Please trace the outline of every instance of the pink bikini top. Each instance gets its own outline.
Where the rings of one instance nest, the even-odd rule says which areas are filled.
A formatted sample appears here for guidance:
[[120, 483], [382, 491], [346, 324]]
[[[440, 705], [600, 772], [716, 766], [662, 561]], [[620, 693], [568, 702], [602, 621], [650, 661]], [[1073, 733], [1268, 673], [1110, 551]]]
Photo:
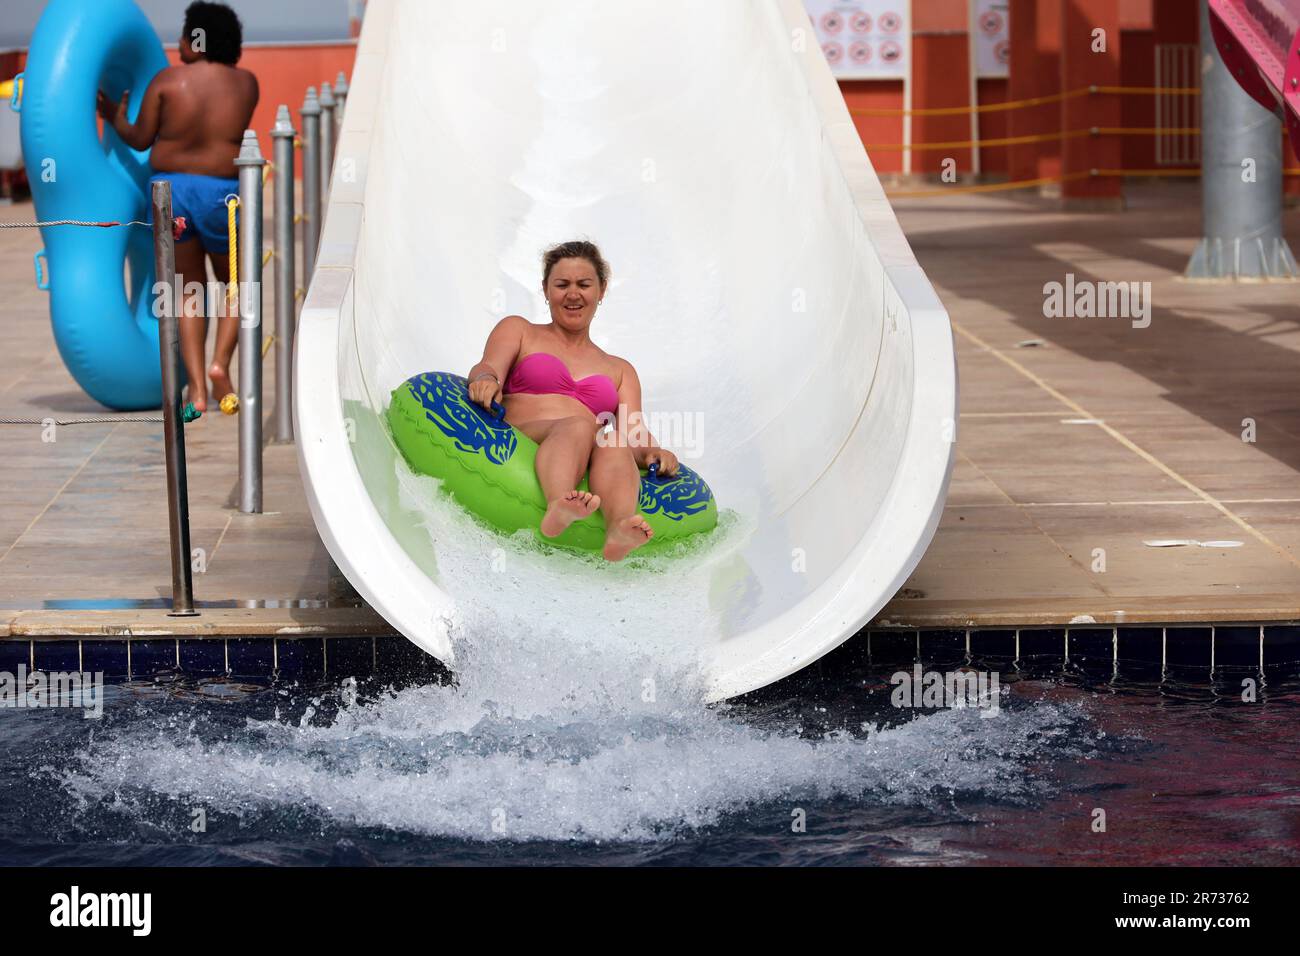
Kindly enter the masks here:
[[581, 402], [596, 416], [605, 411], [615, 414], [619, 403], [618, 389], [612, 379], [604, 375], [592, 375], [576, 381], [562, 360], [548, 353], [539, 352], [528, 355], [516, 362], [504, 386], [504, 393], [557, 394], [569, 396]]

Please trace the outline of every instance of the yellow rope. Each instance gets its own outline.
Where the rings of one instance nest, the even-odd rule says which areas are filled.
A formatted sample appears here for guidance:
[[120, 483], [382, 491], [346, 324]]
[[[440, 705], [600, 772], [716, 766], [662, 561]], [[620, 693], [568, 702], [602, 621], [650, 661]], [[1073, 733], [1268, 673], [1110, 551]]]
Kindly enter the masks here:
[[1158, 129], [1153, 128], [1093, 127], [1092, 128], [1012, 137], [927, 143], [899, 144], [867, 144], [867, 151], [899, 151], [907, 149], [918, 151], [1006, 146], [1068, 139], [1091, 136], [1114, 135], [1200, 135], [1200, 129], [1187, 127]]
[[1031, 188], [1051, 183], [1056, 183], [1084, 178], [1092, 175], [1092, 171], [1081, 171], [1068, 174], [1025, 180], [969, 186], [950, 186], [929, 190], [918, 190], [895, 192], [887, 192], [888, 198], [922, 198], [961, 193], [973, 193], [996, 192]]
[[1092, 86], [1089, 91], [1101, 94], [1130, 95], [1152, 95], [1164, 93], [1170, 95], [1200, 95], [1201, 91], [1199, 87], [1136, 87], [1114, 86]]
[[[951, 185], [935, 189], [899, 191], [886, 191], [889, 199], [904, 198], [924, 198], [956, 194], [996, 192], [1032, 188], [1051, 183], [1059, 183], [1092, 177], [1198, 177], [1202, 174], [1199, 168], [1118, 169], [1106, 168], [1095, 168], [1089, 170], [1033, 179], [966, 186]], [[1287, 177], [1300, 177], [1300, 168], [1283, 169], [1283, 175]]]
[[1199, 87], [1145, 87], [1099, 86], [1095, 85], [1066, 92], [1001, 103], [942, 108], [910, 109], [850, 108], [850, 113], [869, 116], [944, 116], [1007, 111], [1054, 103], [1083, 96], [1100, 94], [1115, 95], [1152, 95], [1162, 93], [1170, 95], [1200, 95]]
[[274, 254], [274, 249], [267, 249], [264, 255], [262, 265], [263, 263], [264, 268], [272, 258]]
[[[229, 282], [227, 293], [228, 312], [237, 314], [238, 306], [238, 242], [236, 212], [240, 204], [237, 196], [232, 195], [227, 198], [228, 228]], [[219, 398], [218, 407], [224, 415], [236, 415], [239, 410], [239, 398], [234, 392]]]
[[239, 205], [239, 201], [237, 197], [232, 196], [227, 199], [228, 226], [229, 269], [230, 277], [227, 293], [228, 308], [233, 311], [237, 307], [238, 295], [238, 260], [236, 211]]

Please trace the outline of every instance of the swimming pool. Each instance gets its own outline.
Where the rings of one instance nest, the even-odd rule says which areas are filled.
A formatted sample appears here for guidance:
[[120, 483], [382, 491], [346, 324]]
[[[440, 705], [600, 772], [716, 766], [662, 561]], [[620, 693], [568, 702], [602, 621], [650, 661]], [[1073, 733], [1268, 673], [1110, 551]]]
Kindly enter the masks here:
[[1098, 680], [1059, 663], [1037, 669], [1004, 661], [922, 661], [923, 673], [967, 668], [998, 677], [1001, 691], [996, 717], [977, 707], [899, 709], [895, 673], [914, 673], [911, 661], [869, 658], [858, 641], [804, 674], [741, 702], [706, 707], [689, 680], [628, 665], [619, 654], [514, 656], [505, 640], [450, 681], [377, 676], [309, 682], [173, 676], [106, 686], [102, 719], [88, 720], [76, 709], [0, 709], [0, 864], [130, 865], [325, 864], [911, 864], [1293, 865], [1300, 860], [1299, 683], [1294, 676], [1266, 676], [1253, 703], [1243, 703], [1241, 681], [1259, 674], [1224, 672], [1211, 684], [1155, 675]]

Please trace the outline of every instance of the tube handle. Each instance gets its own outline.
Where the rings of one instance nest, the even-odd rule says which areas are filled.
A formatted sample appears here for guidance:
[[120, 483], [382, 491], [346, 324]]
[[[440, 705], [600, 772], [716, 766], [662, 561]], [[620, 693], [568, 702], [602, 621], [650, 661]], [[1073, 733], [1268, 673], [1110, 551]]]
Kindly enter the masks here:
[[[49, 291], [49, 279], [48, 260], [46, 256], [46, 251], [42, 249], [34, 255], [34, 261], [36, 276], [36, 285], [39, 290]], [[42, 260], [45, 260], [46, 266], [42, 268]]]

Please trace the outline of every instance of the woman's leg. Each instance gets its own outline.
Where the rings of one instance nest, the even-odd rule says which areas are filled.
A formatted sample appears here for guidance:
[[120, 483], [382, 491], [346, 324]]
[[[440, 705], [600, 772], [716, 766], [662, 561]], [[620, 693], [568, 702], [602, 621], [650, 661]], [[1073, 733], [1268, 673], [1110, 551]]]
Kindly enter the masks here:
[[188, 399], [199, 412], [206, 411], [208, 394], [205, 372], [205, 350], [207, 331], [207, 319], [205, 315], [205, 296], [201, 294], [194, 296], [185, 295], [185, 283], [197, 283], [206, 290], [207, 273], [202, 250], [198, 238], [175, 243], [175, 268], [182, 291], [181, 313], [178, 319], [182, 360], [188, 377]]
[[[235, 392], [229, 373], [229, 368], [238, 340], [240, 320], [237, 293], [233, 302], [228, 289], [216, 310], [218, 317], [217, 331], [212, 364], [206, 371], [212, 380], [214, 397], [219, 401], [227, 395]], [[210, 253], [209, 257], [216, 280], [224, 285], [230, 281], [229, 257]]]
[[593, 443], [590, 458], [589, 485], [599, 496], [607, 530], [603, 553], [607, 560], [618, 561], [651, 538], [653, 533], [646, 521], [637, 511], [640, 489], [640, 476], [631, 448], [617, 445], [602, 445]]
[[554, 537], [560, 534], [574, 521], [588, 516], [600, 506], [601, 499], [590, 492], [580, 492], [575, 489], [586, 472], [596, 427], [596, 421], [574, 417], [562, 419], [533, 421], [515, 425], [519, 430], [539, 444], [535, 462], [535, 468], [548, 508], [539, 528], [546, 537]]

